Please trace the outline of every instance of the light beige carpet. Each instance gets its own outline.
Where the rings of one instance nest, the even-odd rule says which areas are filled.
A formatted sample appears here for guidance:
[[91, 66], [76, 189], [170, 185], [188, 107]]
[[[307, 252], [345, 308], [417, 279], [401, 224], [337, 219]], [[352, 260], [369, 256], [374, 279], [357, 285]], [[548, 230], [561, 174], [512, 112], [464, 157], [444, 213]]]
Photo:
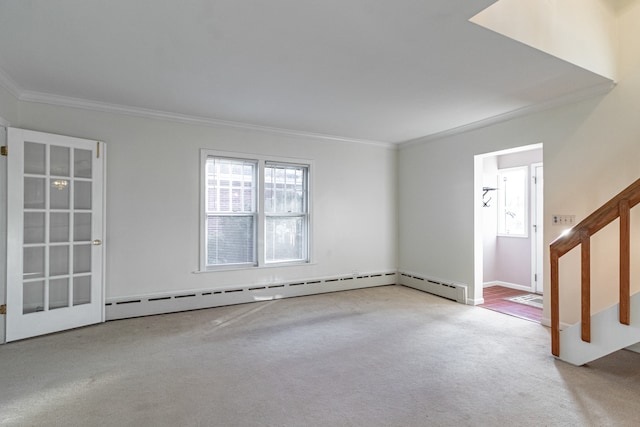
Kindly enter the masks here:
[[584, 367], [575, 367], [556, 360], [549, 354], [548, 330], [537, 324], [477, 307], [465, 306], [401, 286], [385, 287], [118, 321], [0, 346], [0, 425], [33, 426], [368, 426], [636, 426], [640, 415], [640, 354], [622, 351]]

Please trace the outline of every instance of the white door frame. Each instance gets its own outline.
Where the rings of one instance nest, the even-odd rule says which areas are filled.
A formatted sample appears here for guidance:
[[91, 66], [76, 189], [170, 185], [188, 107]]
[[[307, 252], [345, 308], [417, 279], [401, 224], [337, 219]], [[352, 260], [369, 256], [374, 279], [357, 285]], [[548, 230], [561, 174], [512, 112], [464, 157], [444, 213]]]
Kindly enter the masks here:
[[531, 194], [531, 226], [532, 234], [531, 245], [532, 243], [531, 282], [532, 292], [543, 294], [544, 286], [544, 276], [543, 272], [544, 256], [543, 240], [544, 232], [543, 192], [544, 175], [543, 174], [543, 162], [531, 164], [532, 191]]

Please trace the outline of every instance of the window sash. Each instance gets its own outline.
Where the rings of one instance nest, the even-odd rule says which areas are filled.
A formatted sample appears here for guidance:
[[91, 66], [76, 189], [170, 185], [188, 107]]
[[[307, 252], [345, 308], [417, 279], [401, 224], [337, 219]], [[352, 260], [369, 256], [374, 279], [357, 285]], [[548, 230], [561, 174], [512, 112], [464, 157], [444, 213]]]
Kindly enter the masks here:
[[280, 213], [295, 213], [302, 214], [308, 212], [308, 166], [289, 164], [266, 162], [264, 169], [264, 209], [266, 214]]

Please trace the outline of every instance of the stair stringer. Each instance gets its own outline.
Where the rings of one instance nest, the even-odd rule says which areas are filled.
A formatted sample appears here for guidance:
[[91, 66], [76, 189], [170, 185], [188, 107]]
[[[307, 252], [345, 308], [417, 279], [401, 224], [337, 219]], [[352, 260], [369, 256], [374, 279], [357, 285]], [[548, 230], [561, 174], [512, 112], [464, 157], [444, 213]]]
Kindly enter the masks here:
[[631, 298], [631, 321], [629, 326], [619, 323], [619, 303], [591, 316], [591, 343], [581, 341], [581, 324], [577, 323], [560, 331], [560, 359], [569, 363], [579, 366], [619, 350], [633, 345], [640, 342], [640, 293], [636, 293]]

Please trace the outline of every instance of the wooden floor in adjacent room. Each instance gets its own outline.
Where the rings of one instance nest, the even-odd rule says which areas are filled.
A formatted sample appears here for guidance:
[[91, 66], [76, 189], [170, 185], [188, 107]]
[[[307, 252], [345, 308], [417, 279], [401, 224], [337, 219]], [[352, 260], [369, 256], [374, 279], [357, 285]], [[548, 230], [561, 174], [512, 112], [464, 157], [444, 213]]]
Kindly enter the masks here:
[[506, 298], [522, 295], [526, 295], [532, 293], [526, 291], [518, 290], [501, 286], [492, 286], [483, 289], [484, 303], [478, 306], [505, 314], [540, 323], [542, 318], [542, 309], [535, 307], [506, 300]]

